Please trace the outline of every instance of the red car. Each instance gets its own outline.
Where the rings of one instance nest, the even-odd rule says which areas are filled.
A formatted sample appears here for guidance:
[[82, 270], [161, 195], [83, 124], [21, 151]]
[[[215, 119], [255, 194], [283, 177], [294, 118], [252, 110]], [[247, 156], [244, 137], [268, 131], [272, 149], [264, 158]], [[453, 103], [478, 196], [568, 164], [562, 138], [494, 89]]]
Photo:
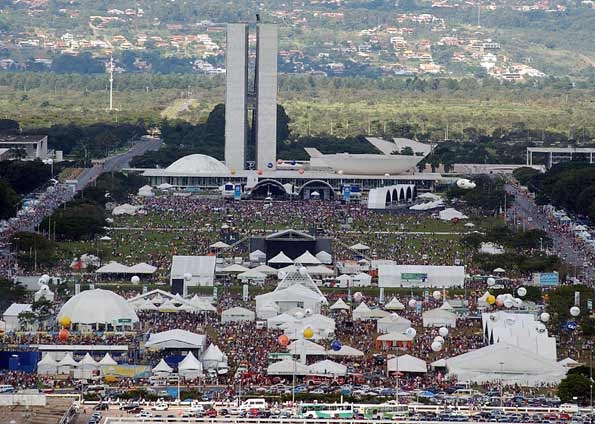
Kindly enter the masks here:
[[208, 417], [213, 418], [217, 417], [218, 413], [217, 412], [214, 408], [211, 408], [207, 410], [205, 414]]

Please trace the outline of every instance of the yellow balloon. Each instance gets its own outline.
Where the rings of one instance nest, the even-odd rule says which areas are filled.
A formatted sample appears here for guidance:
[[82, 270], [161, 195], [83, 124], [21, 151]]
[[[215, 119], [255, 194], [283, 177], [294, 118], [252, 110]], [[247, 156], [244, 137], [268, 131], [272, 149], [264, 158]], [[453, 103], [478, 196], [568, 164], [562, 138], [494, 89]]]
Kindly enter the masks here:
[[313, 329], [310, 327], [306, 327], [303, 332], [303, 334], [304, 338], [309, 339], [313, 337], [314, 333]]
[[488, 304], [492, 305], [496, 302], [496, 298], [495, 296], [490, 294], [487, 298], [486, 300]]
[[231, 175], [235, 175], [236, 174], [236, 170], [234, 169], [233, 169], [230, 171]]
[[64, 316], [60, 319], [59, 323], [65, 328], [70, 326], [72, 322], [70, 318], [66, 316]]

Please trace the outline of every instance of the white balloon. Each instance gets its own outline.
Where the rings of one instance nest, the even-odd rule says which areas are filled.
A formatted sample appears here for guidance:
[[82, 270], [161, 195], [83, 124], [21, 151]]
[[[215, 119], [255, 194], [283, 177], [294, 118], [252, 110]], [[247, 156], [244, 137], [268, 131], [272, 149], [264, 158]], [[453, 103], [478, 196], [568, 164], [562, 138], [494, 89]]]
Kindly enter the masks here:
[[576, 307], [578, 306], [574, 306], [570, 308], [570, 314], [574, 317], [578, 317], [576, 316], [580, 315], [580, 308]]
[[442, 344], [443, 344], [445, 340], [442, 336], [438, 335], [437, 337], [436, 335], [433, 341], [435, 342], [438, 342]]
[[500, 294], [498, 296], [497, 294], [496, 300], [504, 301], [505, 298], [504, 295]]
[[487, 279], [487, 284], [488, 286], [492, 286], [495, 285], [496, 281], [495, 278], [491, 277], [490, 277], [488, 278]]
[[416, 330], [414, 328], [410, 327], [405, 332], [406, 335], [412, 338], [416, 336]]
[[396, 313], [394, 311], [391, 315], [391, 317], [394, 319], [396, 319], [400, 316]]
[[312, 310], [308, 308], [304, 311], [305, 316], [309, 316], [312, 315]]
[[437, 352], [441, 350], [442, 350], [443, 344], [437, 341], [434, 341], [431, 345], [431, 347], [432, 351]]
[[505, 300], [506, 299], [512, 300], [513, 298], [512, 294], [508, 293], [507, 292], [504, 296]]
[[527, 289], [524, 287], [520, 287], [517, 289], [517, 293], [520, 297], [524, 297], [527, 293]]
[[43, 274], [41, 278], [46, 282], [44, 283], [48, 283], [50, 279], [50, 276], [47, 274]]
[[540, 320], [543, 322], [548, 322], [550, 318], [550, 314], [546, 312], [542, 312], [540, 316]]
[[360, 292], [356, 292], [354, 295], [354, 300], [357, 302], [361, 302], [363, 298], [363, 294]]
[[514, 298], [513, 301], [515, 307], [521, 307], [523, 303], [522, 299], [518, 298]]
[[140, 278], [137, 276], [135, 275], [131, 277], [131, 283], [136, 284], [138, 284], [140, 282]]
[[418, 302], [414, 299], [410, 299], [408, 303], [408, 306], [411, 308], [415, 308], [417, 303]]
[[190, 281], [192, 278], [192, 274], [188, 273], [185, 273], [184, 276], [183, 275], [185, 281]]
[[448, 335], [449, 331], [447, 327], [440, 327], [439, 329], [439, 333], [442, 337], [446, 337]]
[[456, 183], [459, 188], [466, 189], [472, 189], [476, 187], [476, 183], [473, 182], [468, 179], [458, 179]]
[[298, 311], [296, 313], [295, 311], [294, 317], [298, 320], [300, 320], [304, 318], [304, 314], [302, 312]]
[[437, 290], [433, 292], [433, 298], [436, 300], [440, 300], [441, 296], [441, 292], [438, 290]]
[[504, 302], [504, 306], [509, 309], [510, 308], [513, 306], [514, 302], [510, 299], [506, 299]]

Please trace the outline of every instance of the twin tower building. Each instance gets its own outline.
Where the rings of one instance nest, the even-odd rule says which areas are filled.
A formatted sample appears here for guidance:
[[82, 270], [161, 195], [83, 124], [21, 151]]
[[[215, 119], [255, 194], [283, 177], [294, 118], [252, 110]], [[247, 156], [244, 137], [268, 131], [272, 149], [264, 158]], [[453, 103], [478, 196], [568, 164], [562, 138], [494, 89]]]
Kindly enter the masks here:
[[[253, 140], [255, 148], [254, 168], [264, 170], [276, 168], [277, 99], [277, 72], [278, 28], [276, 24], [256, 23], [256, 55], [253, 87], [249, 82], [249, 25], [244, 23], [227, 24], [226, 79], [225, 112], [225, 161], [228, 168], [234, 170], [246, 170], [248, 161], [247, 154], [248, 140]], [[250, 133], [249, 119], [252, 124]]]

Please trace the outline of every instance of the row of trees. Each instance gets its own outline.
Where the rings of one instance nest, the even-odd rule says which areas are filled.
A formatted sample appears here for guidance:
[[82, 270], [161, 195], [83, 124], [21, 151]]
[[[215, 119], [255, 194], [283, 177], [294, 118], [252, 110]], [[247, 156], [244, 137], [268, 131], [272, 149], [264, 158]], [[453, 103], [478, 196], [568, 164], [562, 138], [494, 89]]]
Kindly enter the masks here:
[[544, 174], [525, 168], [518, 169], [514, 174], [520, 182], [536, 194], [536, 201], [541, 204], [552, 204], [577, 215], [587, 217], [595, 222], [595, 165], [582, 162], [566, 162], [554, 166]]

